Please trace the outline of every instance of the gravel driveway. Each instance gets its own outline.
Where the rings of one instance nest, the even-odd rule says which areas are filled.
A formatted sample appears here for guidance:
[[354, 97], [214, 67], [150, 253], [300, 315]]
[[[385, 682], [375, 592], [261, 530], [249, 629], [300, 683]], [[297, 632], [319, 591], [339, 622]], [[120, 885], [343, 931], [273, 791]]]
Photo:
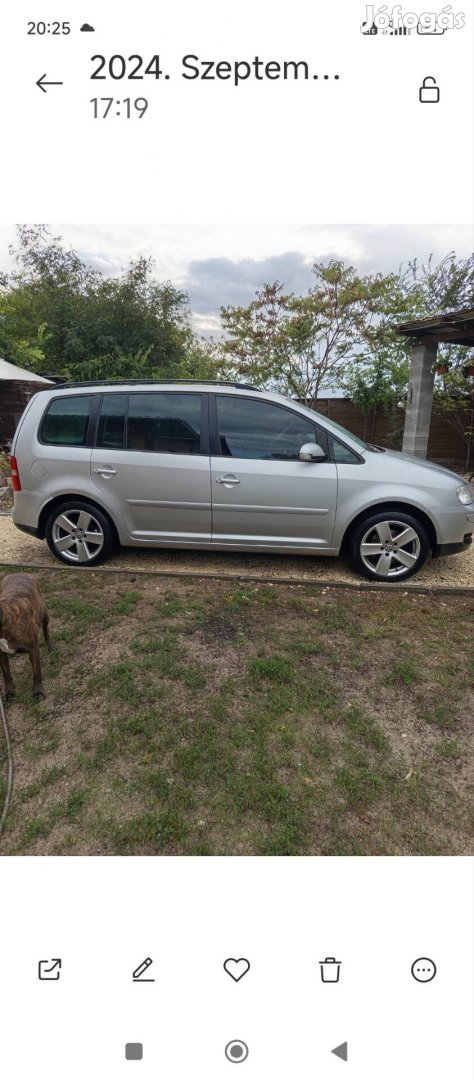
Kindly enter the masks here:
[[[200, 575], [258, 576], [275, 579], [297, 578], [312, 582], [360, 584], [362, 578], [340, 559], [304, 556], [280, 556], [265, 554], [152, 549], [127, 548], [120, 551], [105, 564], [108, 569], [173, 573], [184, 572]], [[58, 568], [63, 565], [51, 555], [46, 543], [20, 532], [13, 524], [9, 516], [0, 516], [0, 564], [21, 566], [32, 563], [49, 568]], [[409, 582], [424, 587], [474, 587], [474, 543], [468, 552], [435, 560], [429, 559], [421, 571]]]

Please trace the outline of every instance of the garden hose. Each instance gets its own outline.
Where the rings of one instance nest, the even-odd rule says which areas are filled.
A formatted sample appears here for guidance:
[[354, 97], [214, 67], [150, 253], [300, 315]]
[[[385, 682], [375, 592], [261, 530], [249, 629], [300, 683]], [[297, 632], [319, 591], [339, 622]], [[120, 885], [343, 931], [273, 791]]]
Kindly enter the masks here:
[[10, 807], [13, 789], [13, 757], [9, 729], [7, 721], [1, 691], [0, 694], [0, 711], [5, 739], [7, 754], [8, 769], [7, 778], [7, 787], [4, 805], [0, 820], [0, 841], [3, 834]]

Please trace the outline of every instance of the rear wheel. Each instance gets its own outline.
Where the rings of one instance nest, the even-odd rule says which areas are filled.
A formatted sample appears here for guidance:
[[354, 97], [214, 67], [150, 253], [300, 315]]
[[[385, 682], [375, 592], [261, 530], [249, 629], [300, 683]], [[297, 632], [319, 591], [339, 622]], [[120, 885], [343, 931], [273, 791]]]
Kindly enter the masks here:
[[424, 526], [413, 515], [398, 511], [384, 511], [371, 515], [358, 525], [351, 536], [349, 550], [351, 563], [355, 569], [369, 579], [392, 583], [405, 580], [419, 571], [426, 559], [430, 548], [428, 535]]
[[58, 505], [48, 519], [45, 532], [46, 539], [51, 552], [61, 561], [68, 565], [87, 566], [95, 565], [105, 560], [114, 548], [115, 540], [113, 529], [107, 517], [96, 507], [80, 500], [71, 500]]

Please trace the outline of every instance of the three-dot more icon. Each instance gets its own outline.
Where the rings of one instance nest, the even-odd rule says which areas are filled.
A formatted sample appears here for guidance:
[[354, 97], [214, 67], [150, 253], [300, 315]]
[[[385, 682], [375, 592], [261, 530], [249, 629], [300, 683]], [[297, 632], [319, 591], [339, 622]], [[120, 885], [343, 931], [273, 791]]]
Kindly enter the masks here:
[[239, 1039], [234, 1039], [227, 1044], [225, 1048], [225, 1055], [228, 1060], [233, 1063], [242, 1063], [248, 1057], [249, 1051], [247, 1044], [243, 1041]]
[[432, 981], [436, 975], [437, 969], [435, 963], [431, 959], [424, 957], [417, 959], [412, 965], [411, 970], [411, 974], [416, 981], [424, 983]]

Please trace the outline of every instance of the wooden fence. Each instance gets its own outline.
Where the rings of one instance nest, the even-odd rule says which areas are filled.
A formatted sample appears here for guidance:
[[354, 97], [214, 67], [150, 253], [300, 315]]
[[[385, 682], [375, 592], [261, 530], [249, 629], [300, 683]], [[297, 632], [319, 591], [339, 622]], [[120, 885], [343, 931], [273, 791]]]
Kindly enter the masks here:
[[[363, 439], [395, 449], [401, 449], [403, 435], [404, 417], [404, 410], [397, 410], [392, 416], [386, 416], [381, 409], [374, 413], [366, 414], [348, 398], [320, 398], [317, 403], [317, 411], [342, 425]], [[433, 411], [431, 421], [427, 458], [442, 463], [455, 463], [459, 466], [464, 465], [466, 454], [466, 445], [461, 436], [446, 419], [446, 415]], [[0, 444], [12, 438], [17, 423], [28, 400], [38, 389], [38, 383], [15, 383], [3, 381], [0, 385]]]
[[[317, 411], [339, 423], [365, 440], [394, 449], [401, 450], [405, 415], [403, 410], [396, 410], [393, 415], [388, 416], [381, 410], [377, 410], [373, 413], [367, 414], [349, 399], [329, 398], [320, 398], [317, 403]], [[436, 412], [433, 407], [431, 419], [427, 458], [440, 463], [456, 463], [459, 467], [465, 465], [467, 445], [461, 435], [447, 419], [445, 413]]]

